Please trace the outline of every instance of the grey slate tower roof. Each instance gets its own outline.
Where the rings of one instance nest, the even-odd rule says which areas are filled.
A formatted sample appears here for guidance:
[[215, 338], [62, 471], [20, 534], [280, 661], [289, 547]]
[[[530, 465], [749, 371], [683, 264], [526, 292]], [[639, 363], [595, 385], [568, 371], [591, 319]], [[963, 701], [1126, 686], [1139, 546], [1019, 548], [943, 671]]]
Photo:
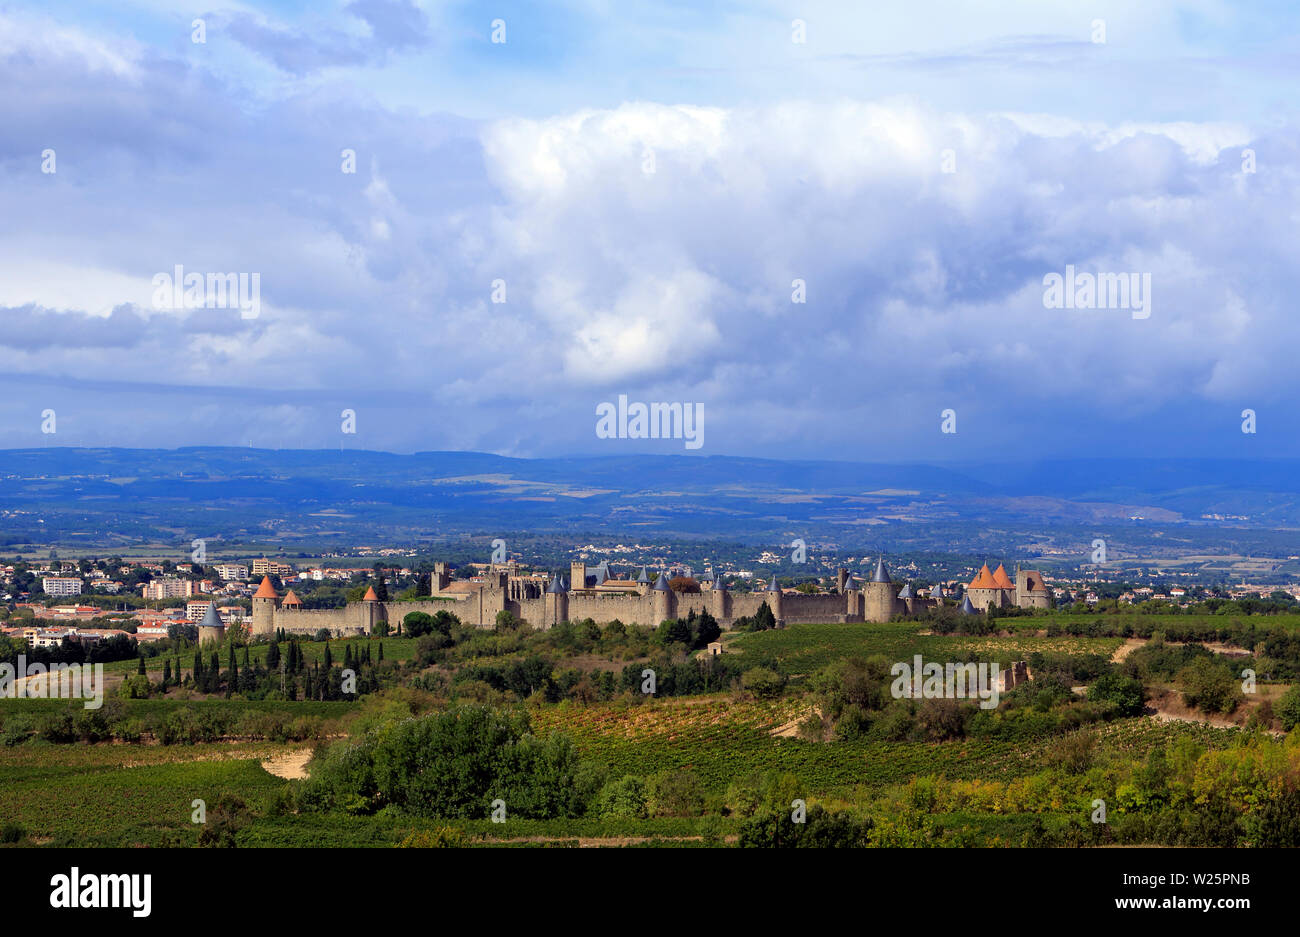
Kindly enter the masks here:
[[653, 590], [658, 591], [670, 591], [670, 587], [667, 579], [662, 571], [661, 571], [653, 586]]
[[937, 583], [931, 587], [930, 594], [930, 598], [942, 598], [944, 594], [941, 584]]
[[897, 595], [898, 599], [912, 599], [914, 596], [910, 583], [906, 583]]
[[843, 588], [844, 593], [855, 589], [852, 575], [848, 575], [846, 578]]
[[225, 627], [219, 616], [216, 609], [215, 603], [210, 603], [203, 619], [199, 626], [204, 627]]
[[649, 584], [651, 580], [648, 578], [646, 567], [643, 565], [641, 569], [640, 574], [636, 580], [638, 584]]
[[568, 591], [565, 587], [563, 577], [558, 575], [552, 578], [551, 582], [546, 591], [550, 594], [564, 594]]
[[878, 560], [874, 574], [872, 578], [872, 582], [879, 583], [887, 583], [892, 582], [883, 562], [883, 555]]
[[771, 577], [766, 591], [772, 593], [781, 591], [777, 581], [776, 575], [774, 573]]
[[610, 577], [607, 563], [603, 562], [596, 570], [595, 575], [595, 584], [599, 585], [609, 580]]
[[964, 614], [976, 614], [976, 610], [970, 600], [968, 595], [963, 598], [963, 600], [959, 610]]

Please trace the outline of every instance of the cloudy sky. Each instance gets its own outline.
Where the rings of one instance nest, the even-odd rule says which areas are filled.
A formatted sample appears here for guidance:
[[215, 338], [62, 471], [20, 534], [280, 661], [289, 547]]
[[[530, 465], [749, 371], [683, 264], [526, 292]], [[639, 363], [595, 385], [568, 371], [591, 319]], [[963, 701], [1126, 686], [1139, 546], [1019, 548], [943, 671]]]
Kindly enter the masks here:
[[[1300, 14], [1290, 2], [1147, 1], [661, 3], [372, 0], [237, 4], [121, 0], [111, 3], [0, 3], [0, 424], [6, 448], [50, 445], [336, 447], [397, 450], [473, 449], [517, 456], [686, 451], [682, 442], [597, 439], [595, 407], [618, 398], [702, 404], [705, 445], [689, 453], [902, 461], [1069, 455], [1300, 455], [1296, 340], [1300, 335], [1300, 146], [1296, 108]], [[1150, 275], [1150, 310], [1045, 308], [1044, 276], [1076, 271]], [[259, 275], [260, 310], [170, 308], [155, 297], [155, 275], [185, 272]], [[1244, 409], [1255, 410], [1258, 433], [1241, 432]], [[43, 411], [55, 410], [57, 433], [42, 434]], [[342, 410], [355, 411], [356, 434], [343, 434]], [[946, 409], [955, 411], [957, 433], [940, 432]]]

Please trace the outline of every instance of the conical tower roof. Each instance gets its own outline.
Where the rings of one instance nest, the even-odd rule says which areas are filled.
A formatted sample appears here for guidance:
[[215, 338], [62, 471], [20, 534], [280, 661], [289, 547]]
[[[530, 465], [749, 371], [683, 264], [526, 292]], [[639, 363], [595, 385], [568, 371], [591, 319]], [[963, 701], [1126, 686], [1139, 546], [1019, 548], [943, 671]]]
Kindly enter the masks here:
[[1001, 563], [993, 573], [993, 579], [996, 587], [1006, 589], [1014, 589], [1014, 584], [1010, 579], [1004, 567]]
[[277, 598], [278, 595], [271, 582], [269, 576], [265, 576], [253, 598]]
[[969, 595], [963, 597], [962, 603], [959, 610], [964, 614], [975, 614], [976, 610], [970, 600]]
[[644, 564], [636, 581], [639, 584], [650, 584], [651, 581], [648, 576], [646, 568]]
[[282, 604], [287, 606], [292, 605], [301, 605], [302, 603], [300, 599], [292, 589], [290, 589], [284, 599]]
[[553, 577], [546, 591], [550, 594], [565, 594], [567, 591], [564, 586], [563, 576], [558, 575]]
[[220, 628], [225, 626], [220, 618], [216, 608], [215, 603], [210, 603], [200, 624], [201, 627], [215, 627]]
[[378, 596], [373, 586], [370, 586], [363, 597], [363, 601], [378, 601]]
[[940, 583], [935, 583], [930, 590], [930, 597], [937, 599], [942, 598], [944, 594], [942, 586]]
[[874, 574], [872, 578], [872, 582], [879, 583], [888, 583], [892, 581], [883, 562], [883, 556], [880, 556]]
[[968, 588], [974, 589], [983, 588], [998, 588], [993, 576], [985, 562], [975, 579], [969, 584]]
[[781, 590], [778, 584], [776, 575], [774, 573], [770, 578], [769, 584], [766, 591], [770, 593], [780, 592]]
[[906, 583], [897, 595], [898, 599], [910, 599], [914, 597], [914, 594], [910, 583]]
[[653, 586], [653, 591], [670, 591], [670, 587], [667, 579], [663, 572], [661, 571]]

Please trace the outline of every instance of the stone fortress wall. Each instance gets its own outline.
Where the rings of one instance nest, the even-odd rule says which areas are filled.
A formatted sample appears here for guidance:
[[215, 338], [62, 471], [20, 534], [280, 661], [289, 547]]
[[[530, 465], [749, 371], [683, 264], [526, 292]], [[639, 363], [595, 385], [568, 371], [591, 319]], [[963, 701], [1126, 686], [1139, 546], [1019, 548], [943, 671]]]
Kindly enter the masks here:
[[[271, 635], [279, 630], [308, 637], [323, 629], [338, 637], [371, 634], [378, 623], [387, 621], [394, 628], [409, 613], [450, 611], [464, 623], [485, 628], [494, 626], [499, 612], [506, 611], [536, 627], [547, 629], [561, 622], [590, 619], [602, 624], [618, 619], [624, 623], [654, 627], [665, 620], [708, 610], [723, 628], [730, 628], [738, 618], [754, 616], [765, 601], [780, 626], [798, 623], [858, 622], [884, 623], [901, 614], [913, 614], [942, 603], [942, 597], [915, 597], [909, 584], [899, 589], [880, 559], [870, 580], [855, 584], [847, 569], [839, 570], [836, 592], [827, 594], [784, 592], [771, 586], [763, 593], [737, 593], [709, 584], [699, 593], [675, 593], [662, 573], [652, 584], [643, 570], [639, 581], [611, 580], [591, 575], [583, 563], [572, 563], [569, 578], [550, 576], [544, 589], [538, 578], [516, 576], [514, 567], [492, 567], [483, 586], [470, 592], [450, 591], [451, 575], [445, 563], [436, 564], [431, 579], [433, 596], [422, 602], [380, 602], [371, 590], [363, 600], [337, 609], [304, 609], [295, 604], [285, 605], [266, 578], [253, 598], [252, 635]], [[968, 588], [969, 611], [984, 612], [989, 604], [1048, 608], [1047, 589], [1037, 571], [1019, 571], [1013, 584], [1002, 567], [990, 574], [986, 565]]]

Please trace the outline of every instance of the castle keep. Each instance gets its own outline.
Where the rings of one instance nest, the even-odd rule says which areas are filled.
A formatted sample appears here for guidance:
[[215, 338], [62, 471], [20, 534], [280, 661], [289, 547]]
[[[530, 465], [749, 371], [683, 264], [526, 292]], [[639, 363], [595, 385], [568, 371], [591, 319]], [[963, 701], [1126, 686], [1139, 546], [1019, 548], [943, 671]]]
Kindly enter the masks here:
[[[856, 583], [846, 568], [838, 571], [835, 593], [811, 594], [781, 590], [773, 578], [765, 592], [733, 593], [707, 573], [699, 593], [676, 593], [662, 572], [652, 581], [643, 567], [637, 579], [614, 579], [604, 564], [591, 571], [582, 562], [571, 563], [569, 576], [523, 576], [513, 564], [492, 566], [482, 584], [453, 583], [446, 563], [437, 563], [431, 577], [432, 596], [422, 601], [380, 602], [372, 587], [361, 601], [336, 609], [305, 609], [291, 589], [282, 600], [266, 577], [252, 599], [252, 636], [271, 635], [277, 631], [310, 636], [323, 629], [336, 636], [369, 635], [379, 622], [389, 622], [394, 629], [408, 613], [449, 611], [466, 624], [491, 628], [504, 610], [538, 628], [548, 629], [559, 623], [590, 618], [599, 623], [614, 621], [653, 627], [664, 621], [708, 611], [723, 628], [730, 628], [737, 618], [754, 616], [765, 601], [780, 626], [797, 623], [888, 622], [896, 615], [912, 614], [943, 604], [942, 590], [936, 586], [927, 597], [917, 596], [909, 583], [898, 589], [881, 558], [869, 580]], [[990, 601], [997, 605], [1022, 604], [1021, 595], [1047, 608], [1046, 589], [1036, 572], [1017, 572], [1018, 581], [1024, 576], [1024, 590], [1012, 584], [1000, 565], [1001, 580], [984, 567], [968, 595], [974, 611], [984, 611]]]
[[1048, 609], [1050, 605], [1049, 593], [1041, 574], [1033, 570], [1022, 570], [1017, 567], [1016, 578], [1012, 581], [1001, 563], [991, 574], [986, 562], [967, 588], [967, 596], [975, 609], [981, 612], [986, 611], [990, 605], [996, 608], [1015, 607]]

